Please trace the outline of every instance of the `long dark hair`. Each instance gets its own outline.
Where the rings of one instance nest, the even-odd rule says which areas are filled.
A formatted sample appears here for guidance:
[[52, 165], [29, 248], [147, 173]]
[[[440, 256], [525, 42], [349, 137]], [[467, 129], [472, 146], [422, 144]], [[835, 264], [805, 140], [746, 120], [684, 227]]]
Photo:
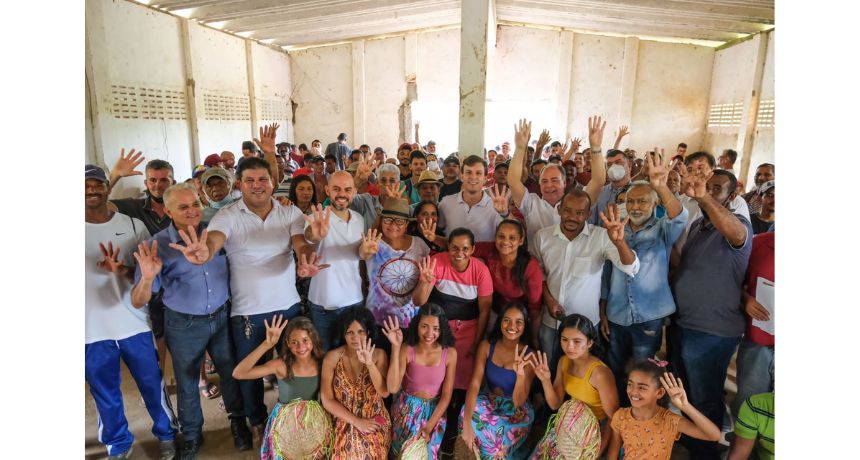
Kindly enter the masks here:
[[323, 352], [319, 335], [314, 326], [311, 320], [302, 316], [298, 316], [289, 321], [287, 327], [284, 333], [282, 355], [287, 368], [287, 376], [285, 380], [292, 380], [294, 376], [292, 366], [295, 360], [295, 357], [289, 347], [289, 339], [292, 333], [297, 330], [302, 330], [306, 332], [311, 340], [312, 346], [311, 357], [316, 360], [318, 373], [320, 371], [324, 353]]
[[525, 229], [522, 223], [513, 219], [504, 219], [497, 227], [496, 234], [503, 225], [510, 225], [516, 228], [520, 236], [524, 240], [523, 244], [518, 247], [514, 264], [511, 270], [511, 276], [514, 282], [521, 288], [524, 293], [528, 293], [526, 275], [525, 273], [529, 262], [531, 258], [527, 245]]
[[[663, 388], [660, 377], [667, 373], [668, 369], [648, 359], [639, 359], [629, 363], [626, 368], [626, 373], [628, 377], [634, 371], [641, 372], [651, 377], [658, 388]], [[658, 405], [664, 407], [668, 407], [669, 398], [667, 393], [662, 398], [658, 400]]]
[[297, 186], [303, 182], [308, 182], [312, 185], [313, 193], [311, 199], [311, 205], [317, 204], [316, 191], [315, 185], [313, 180], [309, 176], [305, 175], [301, 175], [299, 176], [293, 177], [288, 195], [290, 200], [294, 205], [298, 206], [298, 200], [297, 196], [296, 191]]
[[438, 317], [440, 332], [438, 340], [437, 340], [442, 347], [453, 347], [455, 344], [455, 339], [449, 325], [443, 308], [437, 304], [432, 302], [426, 304], [421, 307], [415, 317], [410, 320], [409, 326], [405, 334], [404, 342], [413, 347], [417, 345], [420, 340], [418, 331], [420, 319], [426, 316]]
[[518, 302], [509, 302], [504, 305], [499, 314], [493, 327], [489, 332], [487, 337], [488, 343], [494, 343], [498, 341], [502, 338], [502, 331], [501, 333], [502, 322], [506, 313], [512, 309], [519, 311], [523, 315], [524, 321], [524, 325], [523, 332], [519, 338], [520, 345], [528, 346], [530, 330], [529, 317], [528, 313], [524, 305]]
[[561, 340], [561, 333], [564, 329], [571, 328], [579, 330], [587, 339], [592, 341], [592, 346], [589, 350], [589, 353], [600, 359], [605, 361], [605, 356], [604, 351], [598, 341], [599, 338], [597, 329], [590, 319], [580, 314], [575, 313], [565, 317], [562, 321], [558, 328], [559, 334], [559, 340]]

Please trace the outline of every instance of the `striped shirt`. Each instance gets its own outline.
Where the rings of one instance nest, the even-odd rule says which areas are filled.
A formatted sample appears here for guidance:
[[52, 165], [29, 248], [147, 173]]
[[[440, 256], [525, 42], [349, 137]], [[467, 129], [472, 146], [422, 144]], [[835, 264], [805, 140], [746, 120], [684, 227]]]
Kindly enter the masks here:
[[774, 392], [751, 395], [741, 406], [735, 425], [734, 433], [741, 438], [756, 440], [755, 450], [760, 460], [774, 460], [774, 435], [775, 431], [774, 422]]
[[436, 261], [435, 275], [436, 281], [428, 301], [442, 305], [448, 320], [468, 320], [477, 319], [479, 315], [478, 298], [493, 295], [492, 277], [486, 265], [478, 259], [472, 257], [466, 270], [462, 272], [455, 270], [452, 264], [450, 253], [444, 252], [432, 256]]

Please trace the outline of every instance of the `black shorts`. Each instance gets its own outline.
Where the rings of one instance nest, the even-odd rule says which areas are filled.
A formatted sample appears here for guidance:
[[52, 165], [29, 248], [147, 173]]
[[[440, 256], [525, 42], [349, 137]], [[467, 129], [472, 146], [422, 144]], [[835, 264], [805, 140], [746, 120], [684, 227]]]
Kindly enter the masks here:
[[164, 337], [164, 306], [162, 299], [163, 291], [161, 291], [157, 294], [154, 294], [149, 303], [148, 302], [149, 315], [153, 334], [156, 339]]

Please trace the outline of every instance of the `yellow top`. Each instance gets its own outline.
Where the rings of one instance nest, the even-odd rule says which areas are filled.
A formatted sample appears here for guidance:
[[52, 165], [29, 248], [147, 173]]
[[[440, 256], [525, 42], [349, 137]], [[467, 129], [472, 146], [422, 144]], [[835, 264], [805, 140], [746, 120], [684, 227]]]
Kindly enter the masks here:
[[607, 367], [602, 361], [598, 360], [592, 363], [588, 368], [583, 378], [579, 378], [571, 374], [569, 370], [570, 361], [565, 355], [561, 358], [563, 373], [563, 380], [564, 388], [567, 394], [576, 399], [581, 401], [591, 409], [598, 421], [602, 421], [606, 417], [606, 413], [604, 412], [598, 390], [589, 383], [590, 378], [595, 368], [599, 366]]

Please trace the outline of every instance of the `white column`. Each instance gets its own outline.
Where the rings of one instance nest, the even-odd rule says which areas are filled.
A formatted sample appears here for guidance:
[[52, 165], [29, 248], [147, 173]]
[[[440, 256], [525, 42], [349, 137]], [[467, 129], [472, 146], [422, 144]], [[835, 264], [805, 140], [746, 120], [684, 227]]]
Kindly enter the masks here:
[[[756, 54], [754, 63], [755, 71], [752, 80], [748, 84], [745, 92], [742, 116], [738, 132], [736, 150], [740, 160], [740, 166], [738, 179], [746, 186], [748, 177], [757, 121], [763, 75], [767, 51], [768, 34], [762, 32], [753, 38]], [[714, 152], [717, 157], [723, 152]]]
[[560, 134], [563, 138], [571, 137], [570, 114], [571, 83], [573, 51], [573, 31], [560, 31], [559, 67], [557, 85], [557, 94], [556, 125], [554, 130], [557, 138]]
[[474, 155], [483, 156], [486, 90], [487, 76], [487, 53], [492, 0], [470, 0], [462, 2], [461, 11], [461, 40], [459, 98], [460, 102], [459, 115], [459, 155], [461, 159]]
[[[621, 99], [616, 121], [616, 128], [621, 125], [631, 125], [635, 90], [635, 84], [638, 61], [639, 39], [635, 37], [627, 37], [625, 40], [625, 46], [622, 71], [622, 76]], [[604, 139], [609, 139], [609, 146], [613, 144], [615, 139], [611, 133]], [[621, 145], [629, 145], [629, 138], [624, 140]], [[606, 114], [605, 118], [609, 118], [609, 114]], [[636, 128], [631, 127], [631, 132]]]
[[108, 49], [105, 35], [102, 2], [88, 2], [86, 9], [85, 58], [85, 80], [87, 85], [88, 101], [92, 126], [92, 152], [87, 152], [87, 161], [104, 167], [108, 167], [105, 160], [100, 118], [103, 112], [110, 116], [110, 89], [106, 81], [109, 74], [109, 63], [107, 59], [102, 59], [97, 50], [104, 50]]
[[365, 143], [365, 61], [365, 40], [359, 40], [352, 43], [352, 62], [353, 84], [353, 136], [351, 140], [346, 143], [355, 146]]
[[186, 83], [186, 100], [187, 116], [190, 140], [191, 150], [190, 154], [192, 166], [202, 163], [199, 151], [199, 133], [197, 119], [197, 101], [193, 68], [192, 62], [189, 25], [191, 20], [176, 18], [179, 22], [181, 31], [181, 41], [183, 54], [184, 72]]
[[[245, 49], [247, 76], [249, 103], [251, 127], [251, 139], [259, 137], [258, 120], [258, 115], [256, 99], [252, 45], [252, 40], [245, 39]], [[280, 136], [287, 138], [287, 133], [282, 132]]]

